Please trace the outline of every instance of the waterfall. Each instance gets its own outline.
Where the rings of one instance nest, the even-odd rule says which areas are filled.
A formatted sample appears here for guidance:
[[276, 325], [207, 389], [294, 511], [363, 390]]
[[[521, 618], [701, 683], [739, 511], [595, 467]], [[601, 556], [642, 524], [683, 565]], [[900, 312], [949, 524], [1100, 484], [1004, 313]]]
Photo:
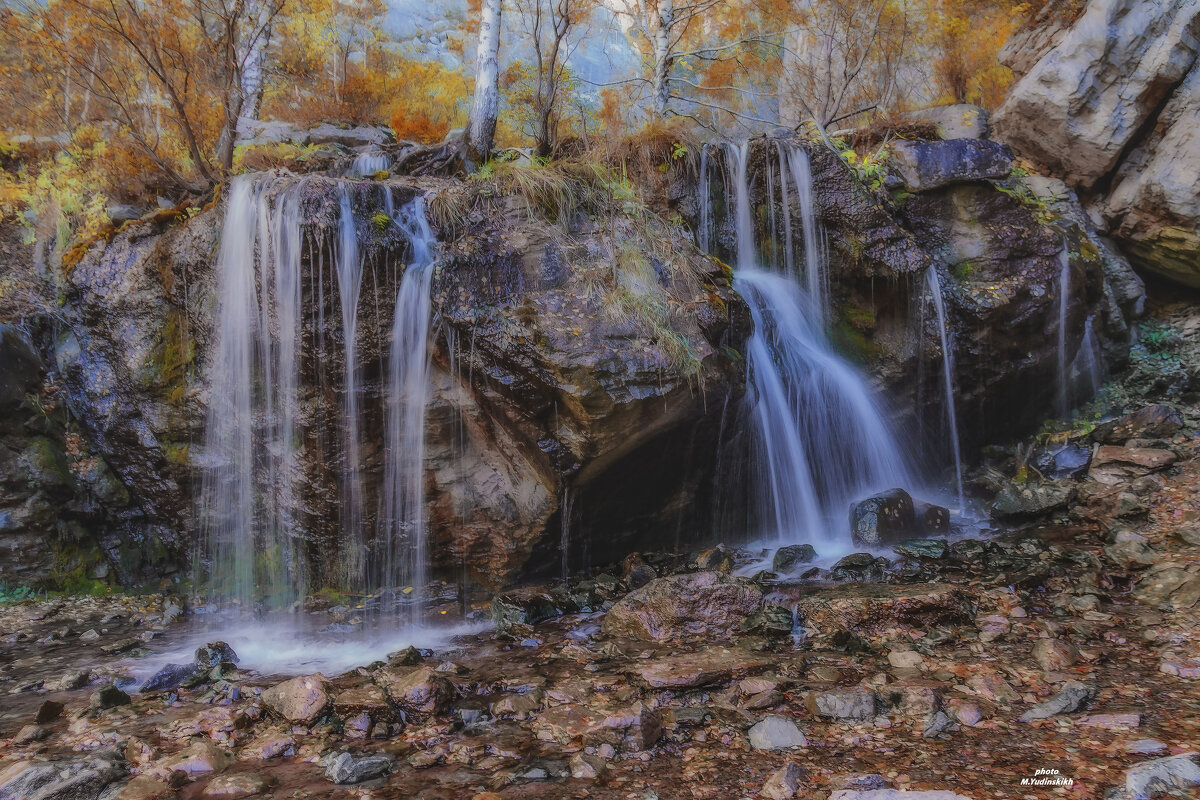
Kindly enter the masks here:
[[335, 256], [335, 269], [338, 287], [343, 335], [343, 396], [342, 506], [342, 566], [347, 586], [361, 589], [364, 574], [366, 542], [363, 527], [359, 417], [359, 390], [357, 355], [358, 310], [364, 266], [359, 251], [357, 229], [348, 186], [343, 183], [338, 185], [339, 211]]
[[1070, 277], [1070, 252], [1065, 239], [1059, 258], [1060, 271], [1058, 291], [1059, 295], [1057, 329], [1057, 365], [1058, 369], [1057, 402], [1059, 416], [1064, 419], [1070, 414], [1069, 379], [1069, 362], [1067, 356], [1067, 329], [1069, 305]]
[[[401, 588], [417, 600], [428, 577], [428, 541], [424, 502], [425, 417], [430, 387], [430, 356], [429, 339], [432, 322], [431, 282], [434, 269], [436, 240], [428, 223], [423, 200], [419, 195], [400, 210], [395, 219], [410, 239], [412, 253], [398, 290], [392, 330], [386, 389], [386, 460], [375, 585], [384, 589]], [[411, 606], [414, 620], [420, 615], [414, 602]]]
[[935, 309], [942, 353], [942, 362], [944, 401], [955, 470], [956, 494], [960, 509], [964, 507], [963, 473], [960, 440], [957, 419], [953, 374], [954, 370], [953, 340], [948, 325], [938, 272], [931, 265], [926, 272], [926, 284]]
[[197, 564], [209, 567], [205, 582], [213, 601], [228, 599], [249, 610], [259, 602], [286, 608], [305, 593], [305, 560], [298, 532], [299, 505], [295, 495], [297, 394], [299, 362], [301, 233], [297, 184], [280, 192], [272, 181], [257, 183], [252, 176], [238, 176], [232, 182], [216, 267], [218, 290], [216, 327], [208, 377], [209, 393], [204, 453], [197, 459], [202, 471], [198, 515], [201, 534]]
[[801, 285], [793, 271], [775, 274], [759, 266], [749, 196], [748, 143], [736, 149], [735, 225], [737, 240], [735, 287], [748, 303], [755, 329], [746, 346], [751, 390], [747, 399], [757, 435], [756, 472], [759, 520], [764, 534], [782, 542], [811, 542], [828, 555], [848, 549], [845, 515], [850, 503], [876, 491], [908, 483], [908, 468], [864, 381], [834, 351], [824, 332], [820, 282], [822, 273], [810, 182], [802, 180], [807, 159], [791, 159], [804, 223], [815, 246], [806, 249], [805, 285], [818, 288], [816, 293]]
[[821, 248], [816, 217], [810, 161], [807, 152], [798, 145], [788, 151], [788, 160], [796, 187], [801, 213], [801, 221], [804, 250], [805, 276], [809, 296], [813, 299], [817, 311], [823, 316], [828, 303], [824, 286], [824, 255]]
[[391, 160], [383, 151], [369, 150], [358, 154], [353, 160], [346, 173], [346, 177], [357, 178], [373, 177], [376, 173], [389, 171], [391, 167]]
[[1070, 386], [1072, 403], [1076, 406], [1091, 399], [1099, 392], [1105, 377], [1105, 364], [1099, 339], [1095, 331], [1095, 322], [1094, 315], [1089, 315], [1086, 320], [1081, 345], [1070, 366]]

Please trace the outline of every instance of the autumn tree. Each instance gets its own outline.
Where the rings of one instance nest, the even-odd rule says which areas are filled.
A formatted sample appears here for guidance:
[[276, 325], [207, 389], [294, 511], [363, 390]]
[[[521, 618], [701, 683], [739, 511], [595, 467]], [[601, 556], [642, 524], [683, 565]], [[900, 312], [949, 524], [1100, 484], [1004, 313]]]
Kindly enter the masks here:
[[[513, 0], [514, 8], [518, 15], [532, 55], [527, 97], [523, 98], [529, 105], [533, 121], [533, 135], [537, 154], [545, 158], [553, 153], [557, 145], [559, 124], [568, 76], [568, 60], [575, 44], [575, 36], [595, 6], [593, 0]], [[523, 70], [524, 63], [516, 65]]]

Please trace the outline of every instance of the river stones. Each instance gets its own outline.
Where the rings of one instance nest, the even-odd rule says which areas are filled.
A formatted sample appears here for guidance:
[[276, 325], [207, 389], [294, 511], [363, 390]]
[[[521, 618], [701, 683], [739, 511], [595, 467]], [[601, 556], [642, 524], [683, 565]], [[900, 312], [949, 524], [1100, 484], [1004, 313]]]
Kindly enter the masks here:
[[795, 722], [788, 718], [777, 716], [770, 716], [757, 723], [749, 729], [748, 736], [751, 747], [756, 750], [766, 750], [771, 751], [803, 747], [807, 746], [807, 741]]
[[262, 699], [267, 708], [280, 717], [290, 722], [310, 726], [316, 722], [329, 706], [331, 701], [328, 684], [324, 677], [320, 673], [312, 675], [296, 677], [276, 685], [263, 692]]
[[729, 638], [762, 604], [762, 592], [758, 587], [714, 572], [702, 572], [659, 578], [621, 599], [606, 614], [602, 629], [605, 634], [614, 637], [663, 641], [680, 638], [701, 637], [711, 640]]
[[850, 525], [853, 542], [858, 546], [877, 547], [917, 535], [918, 531], [914, 503], [912, 498], [904, 489], [896, 488], [873, 496], [854, 504], [850, 511]]

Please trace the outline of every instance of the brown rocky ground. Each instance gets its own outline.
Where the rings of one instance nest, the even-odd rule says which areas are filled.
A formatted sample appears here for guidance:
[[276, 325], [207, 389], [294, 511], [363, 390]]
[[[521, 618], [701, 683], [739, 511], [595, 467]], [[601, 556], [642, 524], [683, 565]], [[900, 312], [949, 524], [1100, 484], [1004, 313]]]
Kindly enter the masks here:
[[[926, 798], [1111, 798], [1123, 786], [1193, 797], [1200, 770], [1191, 759], [1156, 760], [1200, 750], [1200, 507], [1200, 438], [1195, 406], [1176, 401], [1115, 425], [1083, 425], [1043, 440], [1089, 443], [1091, 468], [1074, 479], [1025, 481], [1013, 497], [1051, 500], [1026, 523], [993, 537], [908, 546], [873, 583], [836, 582], [823, 570], [812, 579], [731, 577], [738, 554], [714, 550], [687, 561], [650, 557], [625, 561], [623, 578], [605, 574], [564, 591], [513, 592], [492, 604], [499, 629], [461, 639], [434, 654], [406, 651], [341, 675], [283, 679], [238, 670], [209, 651], [191, 689], [137, 692], [122, 682], [140, 649], [160, 652], [182, 636], [179, 605], [164, 597], [59, 598], [0, 607], [0, 797], [224, 798], [345, 796], [367, 798], [886, 798], [873, 787], [932, 792]], [[1158, 310], [1174, 342], [1169, 370], [1194, 370], [1195, 314], [1182, 306]], [[1131, 411], [1147, 405], [1138, 383], [1123, 380], [1121, 403]], [[1021, 784], [1040, 770], [1055, 770], [1070, 786]], [[1144, 779], [1152, 761], [1167, 782]], [[992, 479], [1015, 464], [992, 464]], [[581, 607], [605, 610], [558, 615]]]

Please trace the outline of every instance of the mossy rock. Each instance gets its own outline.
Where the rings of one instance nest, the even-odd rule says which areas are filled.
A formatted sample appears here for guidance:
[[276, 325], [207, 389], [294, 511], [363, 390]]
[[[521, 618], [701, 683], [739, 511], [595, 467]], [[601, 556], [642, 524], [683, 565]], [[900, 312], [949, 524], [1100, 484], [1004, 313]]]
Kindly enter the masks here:
[[22, 452], [21, 461], [30, 487], [51, 490], [72, 486], [73, 480], [65, 454], [61, 448], [47, 437], [34, 437]]

